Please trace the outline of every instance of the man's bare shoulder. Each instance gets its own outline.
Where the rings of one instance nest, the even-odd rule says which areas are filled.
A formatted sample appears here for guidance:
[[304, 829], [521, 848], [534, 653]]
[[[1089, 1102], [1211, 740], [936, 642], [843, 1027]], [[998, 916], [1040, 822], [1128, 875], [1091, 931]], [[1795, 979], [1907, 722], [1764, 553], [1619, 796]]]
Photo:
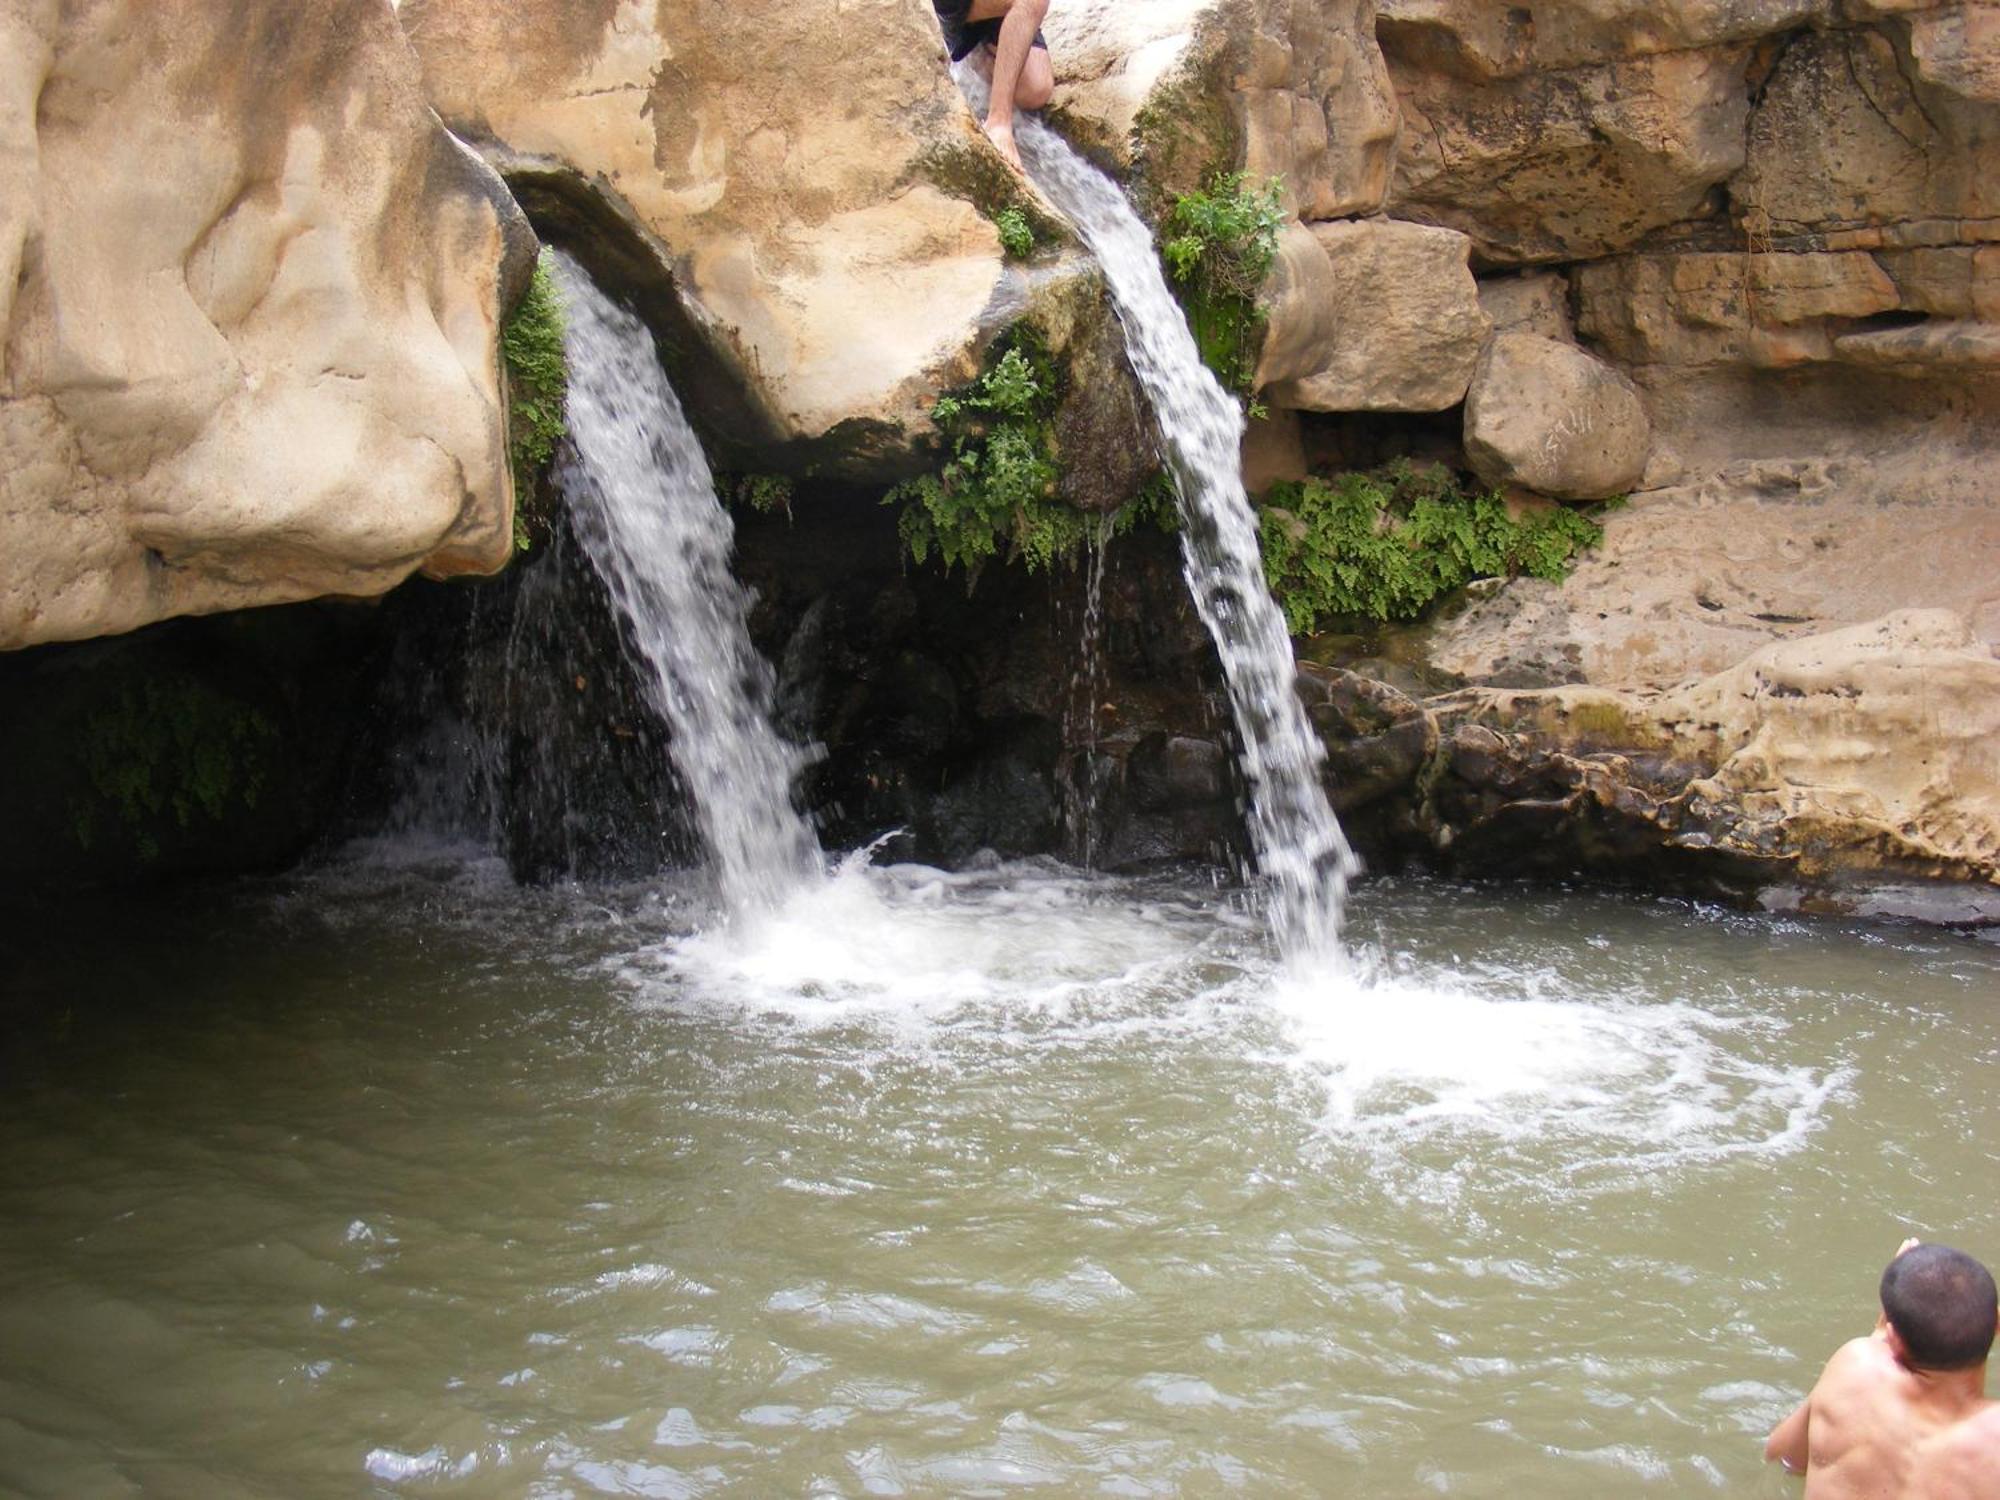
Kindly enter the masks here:
[[1883, 1336], [1877, 1333], [1854, 1338], [1842, 1345], [1828, 1361], [1814, 1389], [1814, 1395], [1830, 1394], [1839, 1389], [1858, 1384], [1873, 1384], [1887, 1377], [1901, 1378], [1906, 1375]]
[[2000, 1493], [2000, 1403], [1988, 1403], [1980, 1412], [1957, 1423], [1926, 1442], [1916, 1453], [1901, 1500], [1991, 1500]]

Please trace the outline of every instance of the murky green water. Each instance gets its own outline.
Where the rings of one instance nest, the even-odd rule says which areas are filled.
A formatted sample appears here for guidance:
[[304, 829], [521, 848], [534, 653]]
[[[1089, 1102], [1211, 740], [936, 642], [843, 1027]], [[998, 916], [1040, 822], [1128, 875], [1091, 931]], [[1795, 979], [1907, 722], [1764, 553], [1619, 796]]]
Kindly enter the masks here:
[[2000, 949], [1960, 937], [1721, 916], [1663, 903], [1378, 883], [1364, 891], [1352, 930], [1391, 961], [1290, 984], [1274, 978], [1254, 925], [1203, 884], [1118, 882], [1028, 866], [967, 878], [853, 872], [768, 931], [686, 938], [700, 902], [658, 889], [520, 894], [475, 868], [364, 864], [222, 896], [101, 906], [15, 939], [0, 1136], [0, 1492], [40, 1496], [927, 1494], [1522, 1496], [1792, 1492], [1757, 1464], [1759, 1441], [1839, 1339], [1867, 1325], [1880, 1262], [1912, 1230], [2000, 1259], [1994, 1059], [2000, 1052]]

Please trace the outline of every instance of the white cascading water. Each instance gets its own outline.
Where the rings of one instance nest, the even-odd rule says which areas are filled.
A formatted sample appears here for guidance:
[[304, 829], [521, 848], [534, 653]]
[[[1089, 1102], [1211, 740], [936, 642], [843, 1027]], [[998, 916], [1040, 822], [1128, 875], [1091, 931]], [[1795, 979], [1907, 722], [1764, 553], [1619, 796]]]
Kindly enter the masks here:
[[603, 580], [641, 661], [643, 684], [653, 706], [670, 727], [672, 761], [688, 787], [725, 903], [732, 912], [770, 910], [821, 870], [818, 846], [790, 793], [805, 756], [777, 736], [770, 721], [773, 675], [748, 638], [747, 597], [729, 569], [734, 529], [714, 493], [712, 475], [643, 324], [604, 295], [573, 260], [557, 252], [553, 259], [567, 314], [564, 343], [569, 369], [569, 445], [555, 473], [592, 566]]
[[1241, 409], [1204, 365], [1182, 311], [1165, 282], [1151, 234], [1118, 187], [1038, 121], [1018, 119], [1016, 139], [1032, 180], [1073, 224], [1102, 267], [1121, 319], [1129, 360], [1154, 409], [1179, 499], [1185, 574], [1198, 610], [1220, 654], [1241, 745], [1241, 766], [1249, 791], [1251, 828], [1260, 869], [1272, 886], [1272, 920], [1281, 951], [1292, 961], [1334, 957], [1348, 879], [1359, 869], [1320, 782], [1325, 752], [1296, 694], [1296, 670], [1288, 631], [1262, 573], [1255, 515], [1241, 478]]

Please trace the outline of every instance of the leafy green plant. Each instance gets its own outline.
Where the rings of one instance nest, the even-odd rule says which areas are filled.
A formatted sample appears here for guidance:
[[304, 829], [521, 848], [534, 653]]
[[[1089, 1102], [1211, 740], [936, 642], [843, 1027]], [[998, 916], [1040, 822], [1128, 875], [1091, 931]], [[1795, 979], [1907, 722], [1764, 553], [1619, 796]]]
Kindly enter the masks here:
[[719, 485], [724, 497], [746, 505], [761, 513], [782, 510], [789, 515], [794, 491], [794, 481], [786, 475], [759, 473], [720, 479]]
[[519, 551], [532, 545], [526, 511], [566, 426], [567, 369], [563, 349], [563, 309], [544, 254], [533, 271], [528, 289], [502, 331], [501, 345], [509, 405], [509, 452], [516, 498], [514, 542]]
[[[1040, 351], [1023, 339], [1010, 348], [972, 385], [939, 397], [932, 407], [932, 418], [952, 443], [952, 454], [939, 470], [901, 483], [884, 495], [883, 504], [901, 506], [898, 532], [911, 557], [921, 565], [934, 555], [947, 567], [963, 567], [973, 582], [986, 561], [1003, 553], [1036, 572], [1075, 556], [1103, 522], [1055, 499], [1059, 470], [1054, 454], [1052, 423], [1057, 402], [1053, 367]], [[1143, 515], [1158, 515], [1159, 495], [1150, 487], [1113, 515], [1113, 532], [1124, 532]]]
[[263, 790], [266, 773], [278, 749], [278, 727], [260, 710], [245, 705], [190, 677], [152, 678], [122, 690], [116, 701], [90, 714], [78, 739], [78, 751], [91, 794], [70, 806], [72, 828], [80, 847], [89, 848], [97, 834], [100, 815], [109, 814], [128, 831], [144, 859], [160, 854], [154, 820], [170, 817], [179, 828], [188, 828], [197, 814], [218, 822], [234, 804], [253, 810]]
[[1599, 542], [1603, 529], [1585, 514], [1559, 506], [1514, 518], [1498, 493], [1467, 494], [1448, 469], [1397, 462], [1383, 469], [1275, 486], [1265, 501], [1260, 527], [1266, 576], [1294, 634], [1311, 633], [1326, 619], [1345, 616], [1382, 620], [1417, 618], [1438, 598], [1476, 578], [1524, 574], [1557, 580], [1567, 575], [1577, 553]]
[[1033, 227], [1026, 214], [1018, 205], [1010, 205], [999, 210], [993, 217], [1002, 247], [1006, 254], [1017, 259], [1026, 258], [1034, 249], [1036, 237]]
[[1208, 187], [1179, 195], [1163, 226], [1161, 252], [1193, 330], [1204, 361], [1230, 390], [1248, 395], [1254, 374], [1257, 339], [1266, 317], [1255, 299], [1276, 255], [1278, 233], [1285, 219], [1278, 178], [1254, 187], [1241, 171], [1214, 175]]

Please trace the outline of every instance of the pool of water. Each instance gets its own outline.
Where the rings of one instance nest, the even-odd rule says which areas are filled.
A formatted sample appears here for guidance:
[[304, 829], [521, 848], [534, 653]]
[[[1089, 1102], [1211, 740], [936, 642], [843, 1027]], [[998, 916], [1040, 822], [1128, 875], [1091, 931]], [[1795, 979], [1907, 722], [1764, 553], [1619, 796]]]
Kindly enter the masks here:
[[1651, 900], [1374, 881], [1356, 894], [1344, 967], [1283, 973], [1238, 894], [1191, 874], [1127, 880], [1030, 863], [959, 875], [861, 861], [754, 927], [717, 923], [694, 884], [521, 891], [476, 856], [360, 847], [320, 870], [258, 885], [90, 904], [0, 940], [7, 999], [0, 1095], [0, 1492], [37, 1496], [932, 1494], [1577, 1496], [1794, 1493], [1758, 1463], [1759, 1443], [1839, 1340], [1868, 1326], [1878, 1269], [1906, 1232], [1998, 1258], [2000, 949], [1959, 935], [1747, 917]]

